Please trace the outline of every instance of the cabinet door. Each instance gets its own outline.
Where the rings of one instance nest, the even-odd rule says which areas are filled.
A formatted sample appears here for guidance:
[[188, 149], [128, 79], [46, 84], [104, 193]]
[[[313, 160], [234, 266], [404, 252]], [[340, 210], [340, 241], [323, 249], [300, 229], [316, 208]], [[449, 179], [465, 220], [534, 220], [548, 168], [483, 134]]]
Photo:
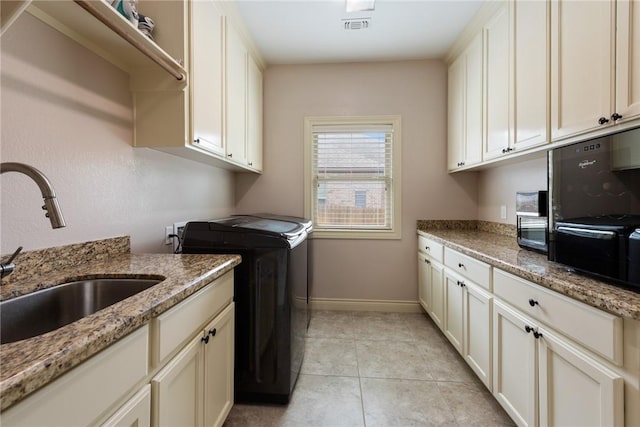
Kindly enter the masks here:
[[225, 128], [228, 159], [237, 163], [246, 164], [246, 118], [247, 96], [247, 51], [243, 41], [237, 31], [230, 22], [226, 20], [226, 128]]
[[509, 99], [510, 95], [509, 84], [509, 63], [510, 59], [509, 42], [509, 15], [507, 3], [503, 5], [484, 27], [485, 57], [486, 64], [485, 73], [485, 86], [484, 91], [486, 99], [485, 106], [485, 129], [484, 148], [482, 160], [485, 160], [501, 156], [506, 153], [510, 143]]
[[431, 260], [430, 268], [431, 278], [431, 299], [428, 313], [436, 325], [442, 330], [444, 330], [445, 302], [445, 289], [444, 270], [444, 266]]
[[197, 336], [156, 375], [151, 381], [152, 389], [152, 422], [155, 427], [168, 426], [203, 426], [202, 416], [203, 412], [202, 389], [203, 368], [201, 336]]
[[615, 112], [622, 115], [622, 121], [633, 119], [640, 117], [640, 0], [618, 0], [616, 4], [617, 14], [616, 67], [616, 107]]
[[623, 403], [623, 392], [624, 382], [621, 377], [593, 360], [582, 352], [574, 348], [559, 337], [540, 327], [539, 352], [540, 416], [540, 425], [545, 426], [577, 425], [584, 426], [591, 425], [612, 426], [623, 425], [624, 412]]
[[418, 253], [418, 290], [419, 302], [427, 313], [429, 312], [431, 304], [430, 302], [432, 291], [431, 264], [428, 258], [424, 254]]
[[232, 303], [204, 329], [209, 338], [204, 348], [204, 427], [215, 427], [222, 426], [233, 404], [234, 368], [234, 304]]
[[464, 54], [459, 57], [449, 66], [448, 73], [448, 150], [447, 154], [448, 160], [448, 170], [454, 170], [461, 166], [461, 163], [464, 159], [465, 118], [465, 66], [466, 62]]
[[531, 334], [525, 331], [526, 326], [533, 327], [532, 323], [502, 303], [494, 299], [493, 312], [493, 394], [504, 409], [519, 426], [537, 426], [537, 414], [536, 399], [537, 393], [536, 370], [536, 349], [537, 341]]
[[467, 166], [479, 163], [482, 159], [483, 139], [483, 35], [481, 31], [473, 40], [465, 53], [466, 59], [465, 79], [466, 83], [465, 122], [464, 165]]
[[224, 149], [222, 136], [223, 70], [222, 54], [223, 50], [223, 17], [213, 0], [189, 2], [191, 9], [191, 60], [190, 83], [192, 133], [194, 145], [203, 149], [224, 155]]
[[615, 14], [616, 1], [581, 1], [559, 0], [553, 2], [552, 21], [552, 139], [555, 140], [590, 131], [600, 127], [599, 119], [609, 120], [614, 108], [613, 101], [613, 58], [615, 50]]
[[445, 314], [444, 331], [445, 335], [460, 354], [463, 354], [463, 336], [464, 332], [463, 315], [464, 291], [463, 280], [457, 276], [445, 270]]
[[513, 42], [511, 51], [513, 68], [512, 74], [513, 86], [513, 146], [517, 150], [548, 143], [550, 139], [548, 135], [550, 78], [549, 69], [550, 29], [550, 2], [546, 0], [540, 1], [515, 1], [509, 2], [511, 12], [512, 38]]
[[248, 90], [247, 99], [248, 97], [247, 124], [247, 165], [252, 168], [262, 172], [262, 159], [263, 153], [262, 149], [263, 143], [263, 81], [262, 72], [251, 55], [248, 55], [248, 79], [247, 84]]
[[151, 423], [151, 397], [150, 386], [147, 385], [130, 399], [112, 416], [101, 426], [105, 427], [150, 427]]
[[492, 330], [491, 326], [492, 320], [491, 316], [492, 310], [492, 295], [473, 283], [467, 282], [465, 287], [464, 300], [464, 325], [465, 331], [464, 358], [488, 389], [492, 391], [492, 377], [491, 373], [492, 367]]

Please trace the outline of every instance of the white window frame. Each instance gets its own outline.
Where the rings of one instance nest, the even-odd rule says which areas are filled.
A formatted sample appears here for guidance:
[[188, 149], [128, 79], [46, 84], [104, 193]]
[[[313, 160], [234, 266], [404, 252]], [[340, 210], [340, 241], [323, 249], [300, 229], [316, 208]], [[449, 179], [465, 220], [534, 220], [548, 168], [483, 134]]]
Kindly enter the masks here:
[[[401, 132], [401, 115], [389, 115], [387, 116], [340, 116], [318, 117], [304, 117], [304, 207], [305, 217], [311, 219], [314, 223], [313, 238], [348, 239], [401, 239]], [[393, 129], [392, 158], [392, 174], [391, 189], [392, 199], [390, 204], [392, 211], [392, 221], [390, 229], [338, 229], [320, 228], [316, 227], [315, 214], [313, 210], [313, 186], [315, 182], [312, 165], [313, 157], [313, 128], [320, 125], [338, 125], [369, 126], [391, 125]]]

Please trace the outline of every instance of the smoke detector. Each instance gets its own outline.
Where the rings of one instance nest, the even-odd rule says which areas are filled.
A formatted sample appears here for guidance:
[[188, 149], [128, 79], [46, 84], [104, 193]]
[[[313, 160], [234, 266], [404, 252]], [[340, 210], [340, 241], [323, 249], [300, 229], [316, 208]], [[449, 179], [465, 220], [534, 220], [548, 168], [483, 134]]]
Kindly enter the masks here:
[[371, 18], [357, 18], [353, 19], [343, 19], [343, 28], [346, 30], [357, 30], [366, 29], [370, 27]]

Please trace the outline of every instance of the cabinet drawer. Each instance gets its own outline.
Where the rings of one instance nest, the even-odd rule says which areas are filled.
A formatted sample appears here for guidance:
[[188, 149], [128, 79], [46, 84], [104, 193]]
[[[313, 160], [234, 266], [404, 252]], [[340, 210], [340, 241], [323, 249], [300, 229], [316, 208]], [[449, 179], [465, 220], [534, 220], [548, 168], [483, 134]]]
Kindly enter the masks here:
[[418, 235], [418, 250], [428, 255], [435, 260], [441, 263], [443, 262], [443, 251], [444, 247], [443, 245], [425, 237], [421, 235]]
[[622, 345], [623, 323], [622, 319], [525, 280], [495, 268], [493, 276], [494, 294], [528, 315], [542, 322], [618, 365], [622, 364]]
[[154, 367], [171, 355], [178, 347], [193, 336], [209, 320], [231, 302], [233, 298], [234, 282], [233, 270], [231, 271], [164, 313], [152, 320], [153, 336], [152, 358]]
[[488, 290], [491, 290], [490, 283], [490, 271], [491, 269], [489, 265], [473, 258], [448, 248], [445, 248], [445, 265], [452, 270]]
[[68, 426], [93, 425], [98, 417], [130, 390], [148, 374], [148, 327], [145, 325], [91, 358], [9, 409], [2, 413], [2, 426], [20, 425], [25, 426]]

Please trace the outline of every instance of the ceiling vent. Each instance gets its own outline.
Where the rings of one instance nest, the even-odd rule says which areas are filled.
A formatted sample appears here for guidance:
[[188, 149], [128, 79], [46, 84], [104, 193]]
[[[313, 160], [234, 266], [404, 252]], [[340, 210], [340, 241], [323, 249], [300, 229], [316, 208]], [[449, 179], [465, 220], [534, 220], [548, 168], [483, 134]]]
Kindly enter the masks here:
[[355, 19], [343, 19], [343, 28], [346, 30], [358, 30], [365, 29], [369, 28], [370, 24], [371, 18], [359, 18]]

